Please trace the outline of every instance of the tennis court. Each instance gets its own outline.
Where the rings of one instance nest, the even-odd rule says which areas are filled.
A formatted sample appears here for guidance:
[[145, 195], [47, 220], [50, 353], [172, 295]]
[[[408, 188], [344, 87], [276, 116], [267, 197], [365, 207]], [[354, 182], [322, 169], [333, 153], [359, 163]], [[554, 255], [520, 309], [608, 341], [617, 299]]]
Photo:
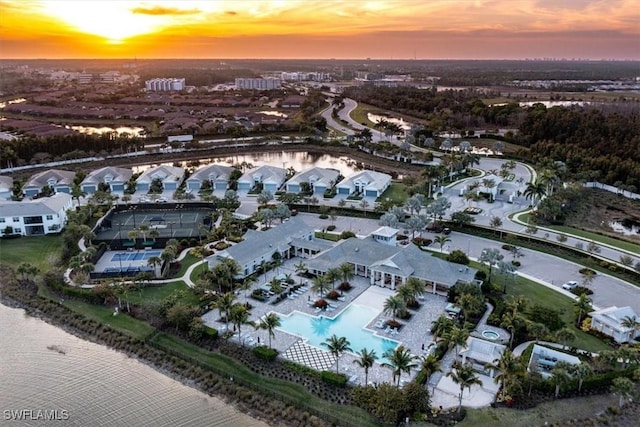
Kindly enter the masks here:
[[211, 215], [215, 210], [211, 207], [195, 207], [179, 204], [174, 207], [170, 207], [154, 209], [133, 205], [121, 210], [113, 212], [102, 221], [100, 226], [96, 231], [96, 242], [104, 241], [115, 249], [119, 248], [136, 247], [140, 248], [152, 246], [158, 248], [164, 247], [164, 242], [170, 239], [184, 239], [199, 238], [209, 230], [211, 225]]
[[161, 250], [148, 250], [150, 251], [126, 252], [119, 252], [112, 256], [111, 259], [112, 262], [116, 262], [141, 261], [147, 261], [153, 257], [159, 257], [162, 252]]

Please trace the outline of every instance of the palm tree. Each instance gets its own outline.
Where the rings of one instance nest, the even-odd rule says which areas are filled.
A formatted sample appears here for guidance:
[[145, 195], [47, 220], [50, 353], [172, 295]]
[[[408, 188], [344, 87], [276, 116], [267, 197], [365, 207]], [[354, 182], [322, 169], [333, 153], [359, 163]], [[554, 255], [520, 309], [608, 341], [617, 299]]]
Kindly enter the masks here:
[[276, 313], [272, 312], [267, 314], [264, 318], [259, 321], [261, 322], [257, 325], [257, 329], [262, 329], [268, 331], [269, 343], [269, 348], [271, 348], [271, 340], [273, 336], [275, 339], [275, 329], [281, 326], [281, 319]]
[[534, 182], [536, 183], [528, 183], [526, 189], [525, 187], [524, 193], [525, 199], [531, 199], [534, 207], [542, 197], [546, 195], [546, 188], [545, 184], [539, 181]]
[[158, 256], [152, 256], [154, 257], [150, 257], [147, 261], [147, 265], [151, 267], [155, 270], [156, 267], [162, 264], [162, 259]]
[[347, 262], [343, 263], [338, 267], [340, 272], [341, 278], [343, 282], [343, 283], [347, 283], [354, 278], [355, 274], [353, 265]]
[[17, 272], [22, 275], [23, 280], [28, 280], [30, 275], [36, 276], [39, 271], [39, 269], [33, 265], [27, 262], [22, 262], [24, 263], [19, 264], [17, 268]]
[[458, 412], [461, 413], [463, 393], [465, 387], [470, 389], [472, 385], [482, 385], [481, 381], [475, 373], [471, 365], [463, 364], [456, 362], [453, 367], [454, 369], [450, 372], [445, 375], [451, 377], [452, 381], [460, 386], [459, 405]]
[[519, 328], [523, 321], [522, 316], [516, 311], [511, 311], [513, 312], [508, 312], [504, 314], [501, 321], [500, 326], [506, 329], [510, 332], [510, 347], [512, 347], [515, 334], [516, 330]]
[[256, 282], [256, 278], [252, 276], [247, 276], [242, 282], [239, 288], [245, 291], [244, 295], [245, 299], [245, 303], [247, 300], [247, 291], [251, 289]]
[[[237, 329], [239, 338], [243, 337], [242, 336], [241, 331], [241, 326], [245, 324], [253, 325], [253, 323], [248, 320], [250, 312], [246, 305], [237, 303], [230, 308], [229, 313], [229, 317], [232, 322]], [[244, 345], [244, 341], [245, 340], [241, 339], [241, 345]]]
[[573, 341], [577, 338], [576, 337], [575, 333], [571, 330], [567, 328], [562, 328], [555, 333], [554, 338], [562, 344], [562, 349], [564, 350], [565, 349], [567, 344]]
[[329, 287], [329, 283], [328, 279], [325, 274], [320, 276], [318, 276], [313, 279], [313, 284], [310, 290], [319, 295], [321, 299], [322, 298]]
[[440, 362], [438, 358], [434, 354], [430, 354], [424, 358], [422, 362], [421, 368], [425, 373], [425, 377], [428, 383], [429, 378], [436, 372], [442, 372], [442, 369], [440, 367]]
[[594, 372], [591, 366], [587, 363], [583, 362], [576, 365], [572, 365], [570, 372], [573, 378], [578, 378], [578, 393], [580, 393], [583, 383], [584, 379], [594, 374]]
[[396, 295], [387, 298], [384, 302], [384, 306], [383, 308], [385, 314], [392, 314], [394, 322], [395, 322], [398, 313], [402, 313], [406, 310], [406, 306], [404, 302], [401, 297]]
[[[402, 344], [396, 348], [387, 350], [383, 355], [383, 357], [390, 361], [382, 364], [382, 366], [388, 367], [392, 369], [393, 377], [393, 382], [399, 387], [402, 372], [410, 373], [412, 369], [418, 366], [415, 362], [417, 360], [417, 356], [411, 354], [409, 349], [405, 348]], [[397, 377], [397, 383], [395, 382]]]
[[436, 320], [432, 322], [432, 325], [430, 331], [434, 336], [434, 340], [437, 341], [438, 337], [442, 337], [447, 333], [454, 327], [455, 323], [452, 319], [444, 315], [440, 315]]
[[563, 361], [558, 361], [554, 367], [551, 371], [551, 380], [555, 386], [555, 398], [557, 399], [562, 386], [569, 382], [570, 379], [569, 374], [569, 370], [571, 369], [571, 365]]
[[628, 378], [624, 377], [619, 377], [612, 380], [611, 391], [612, 393], [619, 396], [619, 406], [621, 409], [624, 405], [625, 400], [630, 399], [634, 394], [635, 390], [635, 386], [633, 382]]
[[499, 359], [494, 360], [493, 364], [489, 366], [490, 369], [494, 369], [497, 373], [494, 378], [494, 382], [499, 383], [505, 394], [509, 393], [512, 386], [517, 383], [515, 379], [525, 373], [519, 357], [514, 356], [510, 349], [506, 349]]
[[440, 248], [440, 252], [442, 253], [443, 249], [443, 247], [446, 243], [451, 242], [451, 239], [446, 235], [439, 235], [434, 238], [434, 242], [439, 244]]
[[305, 273], [309, 270], [308, 269], [306, 265], [303, 261], [301, 261], [294, 265], [294, 266], [296, 274], [300, 274]]
[[225, 323], [228, 330], [229, 315], [231, 308], [235, 305], [236, 296], [231, 292], [227, 292], [219, 297], [215, 303], [215, 307], [218, 308], [220, 316], [223, 317], [224, 313]]
[[425, 292], [425, 286], [424, 282], [417, 278], [412, 276], [408, 279], [403, 286], [410, 288], [412, 291], [414, 300], [417, 298], [422, 296]]
[[374, 350], [367, 350], [365, 347], [356, 353], [361, 357], [352, 361], [359, 366], [364, 369], [365, 374], [365, 378], [364, 385], [367, 386], [368, 382], [368, 372], [378, 358]]
[[530, 322], [527, 326], [530, 335], [534, 337], [537, 345], [540, 339], [548, 335], [549, 334], [549, 330], [546, 325], [536, 322]]
[[591, 304], [592, 300], [585, 294], [587, 293], [581, 293], [574, 303], [574, 306], [577, 312], [578, 312], [577, 325], [579, 328], [581, 326], [583, 315], [587, 313], [592, 310]]
[[626, 316], [622, 318], [621, 325], [622, 326], [629, 329], [628, 336], [629, 341], [633, 340], [635, 333], [640, 330], [640, 320], [635, 316]]
[[321, 343], [323, 346], [327, 347], [331, 354], [336, 357], [336, 373], [340, 372], [338, 364], [340, 356], [345, 352], [353, 350], [350, 347], [350, 343], [346, 337], [337, 337], [335, 334], [328, 338], [327, 338], [325, 342]]
[[332, 289], [336, 290], [335, 289], [335, 282], [340, 279], [342, 273], [339, 267], [335, 267], [328, 269], [325, 275], [327, 279], [331, 284]]
[[455, 354], [458, 355], [459, 353], [459, 349], [461, 346], [465, 349], [467, 340], [470, 334], [468, 330], [464, 328], [455, 325], [439, 339], [444, 343], [448, 349], [455, 348]]

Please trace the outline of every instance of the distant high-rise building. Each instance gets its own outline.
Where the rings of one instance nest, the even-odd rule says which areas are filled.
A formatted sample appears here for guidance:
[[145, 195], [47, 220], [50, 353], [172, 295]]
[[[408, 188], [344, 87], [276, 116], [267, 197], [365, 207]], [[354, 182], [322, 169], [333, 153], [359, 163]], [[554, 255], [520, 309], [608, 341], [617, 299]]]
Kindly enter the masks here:
[[280, 89], [282, 84], [282, 80], [274, 78], [235, 78], [235, 84], [237, 89], [254, 90], [271, 90]]
[[184, 90], [185, 86], [185, 78], [158, 78], [145, 81], [145, 89], [148, 91], [158, 92], [159, 91], [179, 91]]

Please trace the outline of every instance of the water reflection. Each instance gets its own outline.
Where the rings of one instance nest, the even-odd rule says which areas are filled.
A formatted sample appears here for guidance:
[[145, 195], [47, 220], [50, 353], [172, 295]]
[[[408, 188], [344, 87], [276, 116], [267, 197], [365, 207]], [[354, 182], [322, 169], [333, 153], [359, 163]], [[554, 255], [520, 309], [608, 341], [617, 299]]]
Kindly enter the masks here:
[[[0, 367], [0, 409], [5, 410], [25, 410], [68, 411], [69, 417], [63, 425], [78, 426], [101, 425], [126, 426], [149, 425], [228, 425], [254, 427], [267, 425], [254, 419], [217, 399], [182, 384], [138, 361], [100, 345], [85, 341], [40, 320], [26, 316], [23, 310], [10, 308], [0, 304], [0, 324], [4, 326], [0, 341], [2, 352]], [[41, 421], [30, 425], [50, 425]]]
[[625, 235], [630, 236], [634, 236], [640, 234], [640, 222], [627, 218], [627, 219], [611, 221], [609, 222], [609, 226], [616, 232]]
[[384, 120], [390, 123], [393, 123], [399, 126], [404, 130], [407, 131], [411, 129], [411, 124], [406, 122], [401, 118], [395, 118], [387, 116], [379, 115], [371, 113], [368, 113], [368, 118], [371, 122], [376, 123], [380, 121], [380, 120]]
[[[249, 164], [256, 166], [268, 165], [282, 167], [286, 169], [292, 167], [298, 172], [313, 167], [329, 168], [337, 170], [344, 176], [351, 175], [360, 169], [355, 161], [345, 156], [337, 157], [319, 152], [265, 152], [259, 153], [200, 159], [196, 161], [191, 160], [187, 161], [160, 163], [163, 165], [176, 165], [182, 167], [190, 167], [195, 165], [202, 166], [212, 164], [221, 164], [230, 166], [234, 165]], [[154, 167], [160, 164], [152, 164], [142, 165], [133, 167], [134, 173], [140, 173], [151, 167]]]
[[140, 127], [133, 127], [123, 126], [112, 128], [114, 127], [102, 127], [82, 126], [70, 125], [68, 126], [64, 126], [68, 129], [71, 129], [78, 132], [88, 134], [98, 134], [115, 132], [118, 134], [128, 133], [131, 136], [145, 137], [145, 132], [144, 128]]

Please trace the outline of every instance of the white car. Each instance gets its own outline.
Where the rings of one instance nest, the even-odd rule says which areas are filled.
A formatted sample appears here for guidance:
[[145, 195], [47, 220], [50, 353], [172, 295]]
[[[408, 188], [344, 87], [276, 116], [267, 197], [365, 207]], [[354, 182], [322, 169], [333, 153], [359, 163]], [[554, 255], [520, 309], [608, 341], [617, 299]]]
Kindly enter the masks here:
[[562, 285], [562, 288], [566, 290], [571, 290], [579, 286], [579, 283], [576, 281], [568, 281]]

